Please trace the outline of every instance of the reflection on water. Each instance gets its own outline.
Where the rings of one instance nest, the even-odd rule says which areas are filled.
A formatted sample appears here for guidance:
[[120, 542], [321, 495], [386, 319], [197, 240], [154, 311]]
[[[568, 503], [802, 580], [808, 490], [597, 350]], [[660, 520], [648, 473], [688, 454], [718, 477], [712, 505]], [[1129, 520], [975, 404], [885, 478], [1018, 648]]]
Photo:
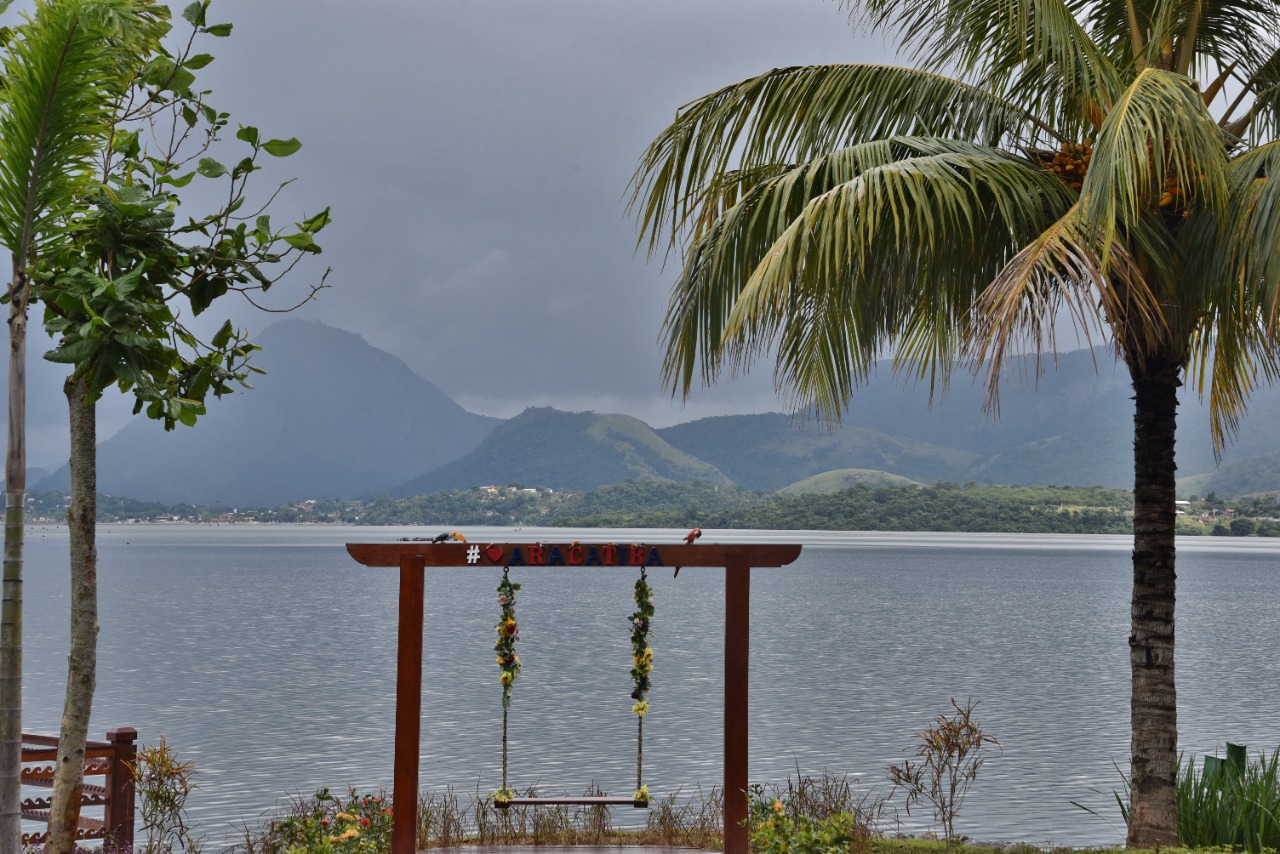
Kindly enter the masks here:
[[[1123, 838], [1111, 793], [1127, 755], [1129, 542], [1125, 537], [706, 531], [703, 541], [803, 542], [807, 547], [795, 566], [753, 574], [750, 775], [761, 782], [825, 770], [858, 778], [861, 789], [888, 793], [886, 767], [912, 751], [912, 736], [956, 698], [979, 700], [978, 717], [1003, 748], [985, 766], [956, 827], [974, 837], [1076, 845], [1118, 842]], [[192, 813], [213, 842], [264, 815], [281, 798], [312, 793], [319, 786], [373, 788], [391, 782], [397, 571], [359, 567], [340, 546], [346, 540], [387, 541], [435, 530], [281, 526], [103, 526], [100, 535], [102, 591], [99, 682], [92, 734], [127, 723], [151, 744], [162, 734], [200, 769]], [[634, 782], [635, 723], [631, 712], [627, 615], [632, 610], [630, 569], [519, 568], [523, 673], [512, 704], [511, 781], [576, 794], [593, 781], [612, 793], [628, 793]], [[1181, 541], [1178, 633], [1181, 749], [1198, 755], [1232, 741], [1272, 750], [1280, 717], [1280, 624], [1272, 616], [1280, 544], [1265, 539]], [[422, 764], [423, 786], [492, 790], [499, 782], [501, 708], [492, 647], [497, 569], [458, 568], [427, 571]], [[654, 570], [656, 670], [645, 732], [645, 780], [656, 794], [716, 784], [720, 776], [722, 572], [689, 568], [678, 579]], [[31, 528], [28, 535], [24, 729], [54, 732], [60, 718], [67, 643], [66, 530]], [[470, 539], [602, 540], [601, 531], [476, 531]], [[677, 542], [682, 532], [610, 532], [617, 541]], [[925, 830], [928, 816], [903, 817], [905, 830]], [[1105, 817], [1091, 817], [1070, 803], [1084, 801]]]

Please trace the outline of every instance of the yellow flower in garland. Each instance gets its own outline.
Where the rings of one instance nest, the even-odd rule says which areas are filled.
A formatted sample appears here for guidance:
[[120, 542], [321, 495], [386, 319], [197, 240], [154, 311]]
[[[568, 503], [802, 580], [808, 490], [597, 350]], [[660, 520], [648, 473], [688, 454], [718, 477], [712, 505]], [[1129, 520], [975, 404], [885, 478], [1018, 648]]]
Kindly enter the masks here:
[[[650, 675], [653, 669], [654, 652], [649, 642], [652, 637], [652, 620], [655, 613], [652, 590], [648, 583], [646, 574], [642, 568], [640, 578], [636, 581], [634, 595], [637, 610], [630, 616], [633, 657], [633, 666], [630, 671], [634, 686], [630, 696], [637, 702], [633, 707], [633, 712], [641, 706], [647, 711], [648, 707], [646, 696], [651, 687]], [[643, 717], [644, 712], [636, 712]]]
[[643, 785], [633, 793], [633, 801], [637, 802], [646, 803], [650, 800], [650, 794], [647, 785]]
[[648, 713], [649, 709], [649, 703], [642, 700], [632, 705], [632, 710], [637, 716], [642, 717]]

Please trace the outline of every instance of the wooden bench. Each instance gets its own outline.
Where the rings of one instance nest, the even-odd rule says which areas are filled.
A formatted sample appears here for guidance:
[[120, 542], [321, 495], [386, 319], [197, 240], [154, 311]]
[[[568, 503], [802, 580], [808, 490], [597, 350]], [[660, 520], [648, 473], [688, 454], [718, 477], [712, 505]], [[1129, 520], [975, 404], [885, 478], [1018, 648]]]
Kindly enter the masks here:
[[[104, 777], [103, 785], [84, 783], [81, 807], [102, 807], [102, 818], [81, 815], [76, 840], [105, 840], [111, 850], [132, 850], [135, 818], [133, 764], [136, 760], [136, 730], [131, 727], [119, 727], [106, 731], [107, 741], [87, 741], [84, 768], [85, 777]], [[57, 736], [22, 733], [22, 786], [52, 788], [57, 758]], [[48, 840], [47, 824], [50, 818], [51, 797], [23, 798], [21, 805], [21, 815], [24, 820], [44, 822], [46, 831], [22, 834], [22, 845], [44, 845]]]

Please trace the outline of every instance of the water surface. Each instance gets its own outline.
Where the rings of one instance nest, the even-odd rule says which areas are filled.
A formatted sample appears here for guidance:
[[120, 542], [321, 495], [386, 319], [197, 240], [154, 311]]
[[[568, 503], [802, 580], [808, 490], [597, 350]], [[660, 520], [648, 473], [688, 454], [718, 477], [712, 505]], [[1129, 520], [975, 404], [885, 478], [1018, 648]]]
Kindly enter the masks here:
[[[1000, 741], [957, 820], [957, 830], [980, 839], [1079, 845], [1120, 842], [1123, 834], [1110, 793], [1127, 758], [1129, 538], [1104, 536], [707, 531], [706, 541], [802, 542], [806, 549], [793, 567], [757, 570], [752, 581], [751, 777], [761, 783], [824, 770], [857, 778], [861, 790], [888, 794], [886, 767], [911, 753], [913, 735], [956, 700], [977, 700], [980, 723]], [[359, 566], [341, 548], [346, 541], [387, 541], [437, 532], [410, 528], [116, 525], [100, 527], [101, 593], [100, 677], [91, 734], [130, 724], [151, 744], [162, 734], [200, 770], [191, 812], [212, 843], [260, 820], [280, 799], [330, 788], [389, 786], [392, 762], [397, 572]], [[593, 781], [613, 793], [628, 793], [634, 783], [635, 727], [630, 698], [628, 628], [633, 570], [519, 567], [522, 676], [515, 689], [511, 725], [511, 783], [576, 794]], [[1274, 750], [1280, 716], [1280, 623], [1274, 616], [1280, 542], [1207, 538], [1179, 541], [1178, 667], [1181, 749], [1199, 755], [1232, 741]], [[499, 780], [501, 709], [492, 646], [499, 569], [427, 570], [422, 769], [423, 787], [492, 790]], [[656, 795], [714, 785], [721, 775], [723, 572], [690, 568], [674, 580], [668, 570], [654, 570], [656, 670], [645, 732], [646, 781]], [[24, 729], [56, 732], [65, 681], [67, 572], [65, 528], [30, 528], [27, 551]], [[677, 542], [682, 531], [469, 530], [471, 541], [524, 539]], [[904, 831], [927, 830], [930, 816], [901, 816]], [[1091, 817], [1070, 802], [1082, 801], [1103, 815]]]

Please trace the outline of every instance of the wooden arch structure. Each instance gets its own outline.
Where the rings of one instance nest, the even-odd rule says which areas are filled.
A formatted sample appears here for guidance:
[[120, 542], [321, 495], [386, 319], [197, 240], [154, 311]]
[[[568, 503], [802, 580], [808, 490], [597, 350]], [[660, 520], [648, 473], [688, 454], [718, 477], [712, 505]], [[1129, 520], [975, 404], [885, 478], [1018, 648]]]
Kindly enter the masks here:
[[[389, 543], [348, 543], [347, 550], [356, 561], [370, 567], [399, 567], [399, 608], [393, 794], [393, 805], [418, 803], [423, 637], [424, 578], [427, 567], [497, 567], [526, 565], [601, 568], [636, 567], [724, 567], [725, 574], [724, 673], [724, 817], [726, 854], [747, 854], [749, 835], [744, 823], [747, 813], [745, 794], [748, 783], [748, 704], [750, 576], [752, 567], [779, 567], [790, 564], [800, 555], [800, 544], [719, 544], [509, 543], [438, 543], [401, 541]], [[396, 809], [393, 816], [392, 854], [414, 854], [416, 847], [415, 809]]]

